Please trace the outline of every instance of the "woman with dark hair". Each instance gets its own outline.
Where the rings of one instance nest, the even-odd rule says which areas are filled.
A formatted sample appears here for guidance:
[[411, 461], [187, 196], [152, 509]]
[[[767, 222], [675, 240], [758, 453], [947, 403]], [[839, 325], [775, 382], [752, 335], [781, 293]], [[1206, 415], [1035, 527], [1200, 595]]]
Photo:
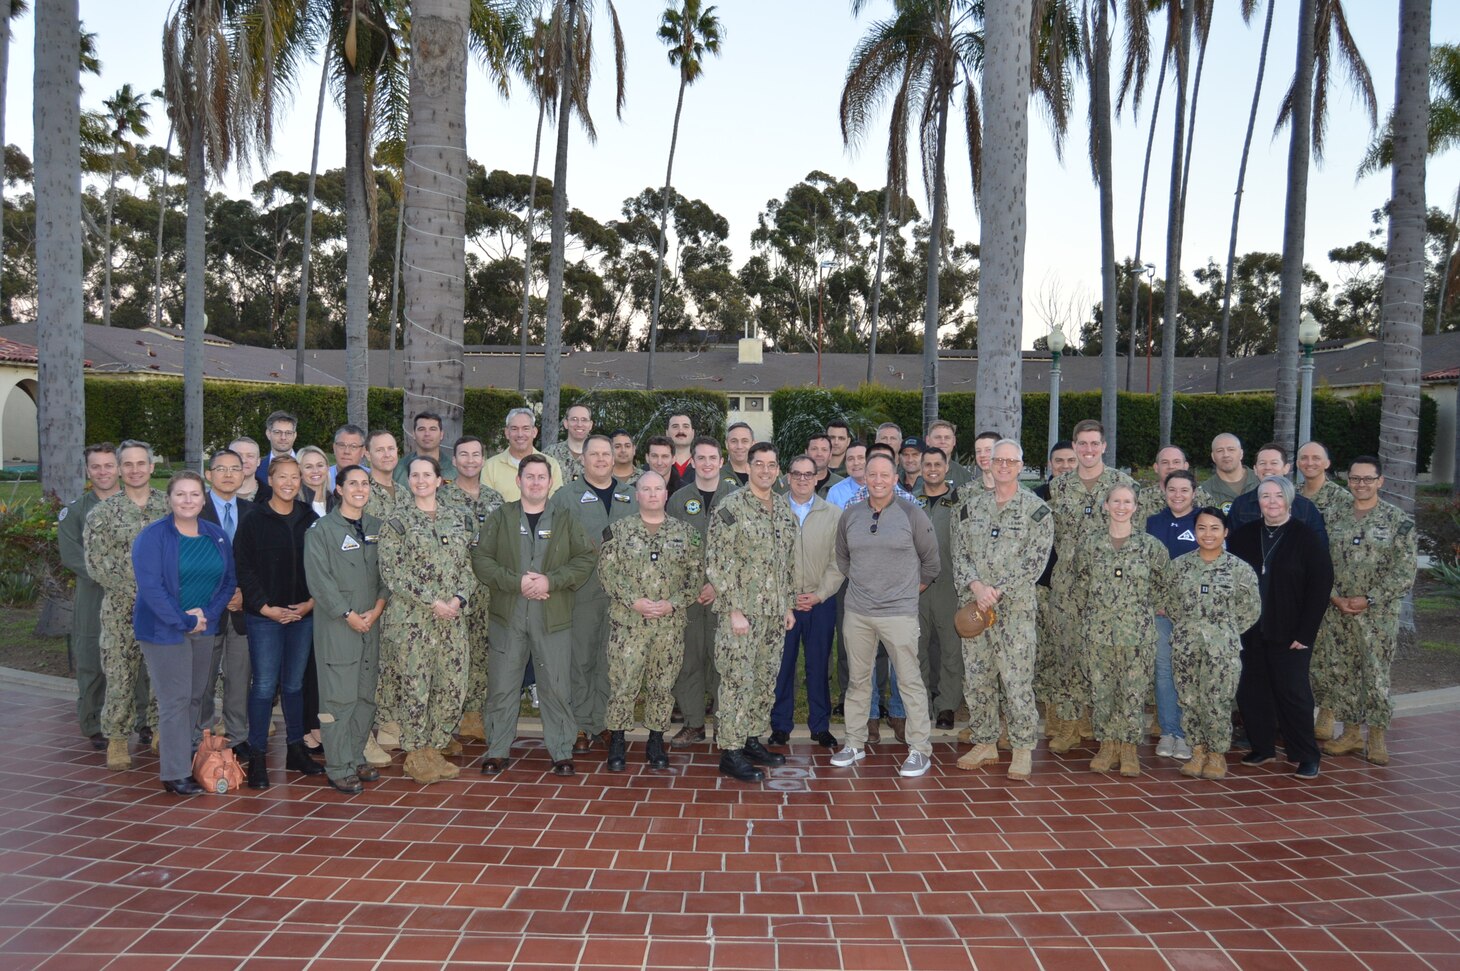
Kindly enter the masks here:
[[205, 790], [191, 778], [193, 749], [201, 738], [200, 715], [220, 620], [235, 589], [233, 558], [226, 532], [218, 525], [198, 518], [207, 500], [201, 475], [185, 469], [172, 475], [167, 491], [169, 515], [145, 527], [132, 544], [132, 561], [138, 587], [132, 623], [159, 706], [160, 775], [165, 790], [180, 795], [197, 795]]
[[1309, 677], [1312, 648], [1329, 602], [1334, 573], [1328, 551], [1313, 530], [1290, 514], [1295, 492], [1292, 483], [1282, 476], [1269, 476], [1259, 484], [1257, 492], [1262, 518], [1237, 529], [1229, 541], [1229, 551], [1248, 563], [1257, 574], [1262, 607], [1258, 623], [1243, 635], [1242, 666], [1237, 699], [1252, 750], [1241, 761], [1247, 766], [1260, 766], [1276, 759], [1276, 734], [1281, 731], [1288, 760], [1297, 763], [1296, 776], [1301, 779], [1317, 778], [1321, 754], [1314, 736], [1314, 699]]
[[1191, 746], [1191, 755], [1180, 772], [1191, 778], [1222, 779], [1226, 773], [1226, 756], [1231, 740], [1231, 712], [1240, 674], [1241, 634], [1257, 621], [1261, 608], [1256, 575], [1248, 564], [1223, 549], [1228, 532], [1226, 515], [1212, 505], [1194, 513], [1195, 550], [1177, 556], [1172, 562], [1162, 609], [1171, 620], [1171, 667], [1186, 739]]
[[[1192, 758], [1192, 749], [1183, 727], [1183, 713], [1173, 675], [1172, 660], [1172, 619], [1167, 615], [1159, 613], [1156, 618], [1157, 640], [1155, 660], [1155, 695], [1160, 734], [1156, 754], [1162, 757], [1171, 757], [1183, 762]], [[1195, 477], [1189, 470], [1177, 469], [1168, 473], [1162, 488], [1167, 507], [1148, 517], [1144, 524], [1146, 532], [1163, 542], [1172, 561], [1198, 547], [1195, 532], [1197, 512], [1194, 506], [1197, 485]]]
[[286, 455], [272, 458], [267, 476], [272, 495], [239, 525], [234, 540], [238, 587], [242, 590], [252, 672], [248, 708], [250, 757], [248, 771], [249, 788], [269, 788], [266, 751], [276, 690], [280, 694], [286, 727], [287, 769], [309, 775], [323, 774], [324, 769], [308, 755], [304, 742], [304, 673], [312, 654], [313, 602], [304, 577], [304, 535], [318, 517], [308, 505], [297, 500], [302, 482], [298, 460]]

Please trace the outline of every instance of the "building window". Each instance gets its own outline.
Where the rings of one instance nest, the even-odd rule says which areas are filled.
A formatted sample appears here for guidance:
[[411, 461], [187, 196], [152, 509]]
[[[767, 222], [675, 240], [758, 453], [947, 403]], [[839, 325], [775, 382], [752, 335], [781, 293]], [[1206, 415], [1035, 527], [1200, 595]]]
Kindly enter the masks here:
[[728, 396], [728, 409], [731, 411], [740, 411], [740, 396], [733, 396]]
[[755, 397], [746, 397], [746, 410], [754, 412], [762, 411], [764, 398], [757, 396]]

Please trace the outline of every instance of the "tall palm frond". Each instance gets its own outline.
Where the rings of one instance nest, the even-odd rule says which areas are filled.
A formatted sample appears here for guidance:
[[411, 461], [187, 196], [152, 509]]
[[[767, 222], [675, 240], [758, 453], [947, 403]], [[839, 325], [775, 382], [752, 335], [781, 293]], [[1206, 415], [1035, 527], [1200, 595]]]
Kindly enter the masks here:
[[[1348, 73], [1351, 85], [1369, 117], [1371, 129], [1378, 126], [1378, 106], [1371, 75], [1349, 28], [1341, 0], [1317, 0], [1314, 34], [1314, 69], [1311, 132], [1311, 150], [1314, 158], [1321, 161], [1324, 153], [1330, 80], [1335, 56]], [[1294, 91], [1291, 83], [1282, 100], [1274, 132], [1280, 131], [1290, 120], [1293, 112]]]

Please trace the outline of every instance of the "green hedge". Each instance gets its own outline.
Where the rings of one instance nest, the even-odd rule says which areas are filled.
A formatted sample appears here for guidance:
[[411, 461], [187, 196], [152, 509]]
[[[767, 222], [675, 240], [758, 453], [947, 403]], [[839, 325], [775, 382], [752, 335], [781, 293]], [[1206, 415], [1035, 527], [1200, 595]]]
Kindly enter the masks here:
[[[211, 451], [244, 434], [266, 446], [263, 422], [275, 410], [289, 411], [299, 417], [299, 444], [319, 444], [329, 451], [334, 429], [347, 420], [345, 388], [207, 380], [204, 389], [204, 450]], [[149, 442], [158, 454], [177, 461], [183, 454], [182, 380], [171, 376], [146, 379], [107, 376], [86, 377], [86, 441], [118, 441], [131, 438]], [[597, 429], [628, 428], [639, 440], [663, 432], [670, 414], [689, 411], [697, 427], [723, 437], [728, 403], [724, 393], [700, 391], [587, 391], [565, 388], [562, 394], [563, 407], [580, 400], [591, 406]], [[491, 451], [505, 447], [502, 431], [509, 409], [535, 402], [540, 395], [490, 388], [466, 390], [463, 431], [483, 437]], [[402, 390], [372, 387], [368, 404], [370, 426], [398, 432], [402, 424]]]
[[[896, 421], [904, 430], [921, 427], [921, 393], [865, 386], [854, 391], [817, 389], [782, 389], [770, 396], [775, 440], [784, 451], [800, 451], [811, 432], [834, 417], [845, 417], [858, 433], [867, 434], [881, 421]], [[1249, 462], [1257, 446], [1271, 438], [1275, 397], [1270, 392], [1228, 395], [1176, 395], [1173, 405], [1173, 437], [1199, 467], [1209, 465], [1210, 441], [1218, 431], [1232, 431], [1246, 444]], [[1313, 437], [1329, 446], [1336, 468], [1360, 454], [1378, 454], [1381, 395], [1377, 388], [1346, 397], [1320, 391], [1314, 395]], [[1121, 393], [1118, 402], [1119, 428], [1117, 465], [1136, 468], [1149, 466], [1159, 445], [1159, 397], [1154, 395]], [[1023, 396], [1023, 446], [1033, 466], [1047, 448], [1049, 394], [1029, 392]], [[973, 393], [946, 393], [940, 396], [939, 414], [959, 427], [960, 450], [969, 455], [975, 433]], [[1063, 393], [1060, 398], [1060, 432], [1067, 438], [1074, 424], [1086, 418], [1100, 419], [1100, 392]], [[1421, 399], [1418, 472], [1427, 471], [1435, 439], [1438, 405], [1426, 394]]]

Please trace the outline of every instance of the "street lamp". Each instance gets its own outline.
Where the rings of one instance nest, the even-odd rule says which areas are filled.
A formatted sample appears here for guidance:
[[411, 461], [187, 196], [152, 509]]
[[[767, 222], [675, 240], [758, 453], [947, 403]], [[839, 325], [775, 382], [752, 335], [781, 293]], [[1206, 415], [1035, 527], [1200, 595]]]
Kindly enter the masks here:
[[1313, 379], [1314, 364], [1313, 359], [1314, 348], [1321, 335], [1321, 326], [1311, 312], [1305, 311], [1302, 316], [1298, 330], [1298, 339], [1303, 352], [1300, 368], [1301, 395], [1298, 436], [1298, 443], [1300, 447], [1311, 439]]
[[1059, 428], [1061, 356], [1066, 344], [1066, 338], [1060, 325], [1055, 325], [1048, 336], [1047, 345], [1051, 353], [1050, 399], [1047, 456], [1053, 451], [1055, 443], [1059, 440]]
[[832, 261], [822, 260], [818, 268], [818, 331], [817, 354], [817, 386], [822, 387], [822, 378], [821, 369], [823, 348], [824, 328], [823, 306], [824, 302], [824, 277], [821, 272], [834, 265]]
[[1147, 371], [1146, 378], [1146, 393], [1151, 393], [1151, 366], [1153, 335], [1153, 304], [1155, 264], [1151, 263], [1145, 263], [1144, 268], [1148, 281], [1148, 308], [1146, 346]]

